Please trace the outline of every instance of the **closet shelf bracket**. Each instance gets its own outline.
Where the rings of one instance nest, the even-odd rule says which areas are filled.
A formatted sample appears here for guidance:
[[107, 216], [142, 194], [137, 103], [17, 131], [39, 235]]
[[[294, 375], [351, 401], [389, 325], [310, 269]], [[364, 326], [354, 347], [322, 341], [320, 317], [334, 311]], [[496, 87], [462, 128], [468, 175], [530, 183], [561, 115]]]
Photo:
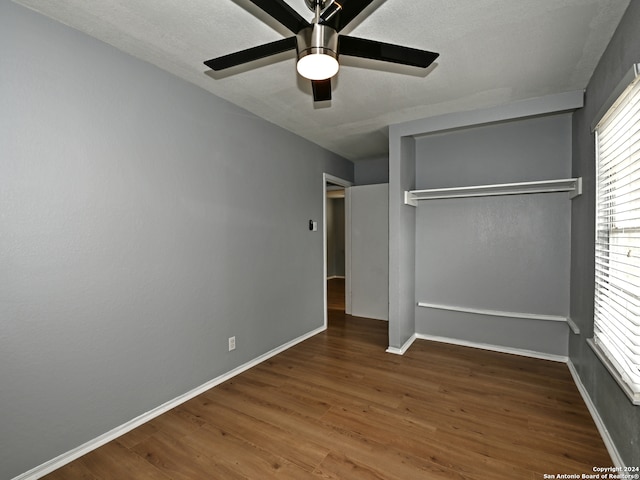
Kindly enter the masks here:
[[488, 196], [511, 195], [524, 194], [545, 193], [568, 192], [571, 199], [582, 194], [582, 177], [575, 178], [500, 184], [444, 188], [404, 191], [404, 204], [417, 207], [418, 201], [453, 198], [464, 198]]

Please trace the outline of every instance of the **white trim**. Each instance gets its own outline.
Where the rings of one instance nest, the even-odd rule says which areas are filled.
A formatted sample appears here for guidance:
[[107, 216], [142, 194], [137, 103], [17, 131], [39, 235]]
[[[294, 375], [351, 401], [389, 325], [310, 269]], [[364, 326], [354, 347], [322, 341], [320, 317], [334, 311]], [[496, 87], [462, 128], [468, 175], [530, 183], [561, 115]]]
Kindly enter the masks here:
[[353, 182], [344, 179], [327, 173], [324, 173], [323, 175], [325, 183], [329, 182], [343, 187], [346, 188], [353, 186]]
[[216, 386], [251, 368], [309, 338], [310, 338], [327, 329], [325, 325], [288, 342], [228, 372], [209, 381], [204, 384], [169, 401], [117, 427], [89, 441], [12, 479], [15, 480], [35, 480], [42, 477], [111, 441], [123, 435], [147, 422]]
[[615, 466], [623, 469], [625, 465], [604, 423], [590, 397], [572, 361], [568, 360], [567, 365], [572, 376], [575, 384], [585, 403], [588, 409], [600, 435]]
[[591, 132], [593, 133], [601, 122], [602, 122], [607, 113], [618, 99], [629, 86], [640, 74], [640, 64], [633, 64], [614, 89], [610, 94], [606, 101], [602, 105], [600, 109], [594, 118], [591, 125]]
[[404, 204], [410, 206], [417, 207], [419, 198], [417, 198], [414, 191], [404, 191]]
[[574, 334], [578, 335], [581, 331], [579, 327], [573, 320], [571, 317], [567, 317], [566, 319], [567, 323]]
[[386, 351], [388, 353], [399, 355], [404, 355], [409, 348], [410, 348], [414, 341], [418, 338], [416, 334], [413, 334], [400, 348], [389, 346]]
[[502, 346], [469, 341], [445, 337], [421, 334], [415, 334], [416, 338], [426, 340], [480, 349], [534, 358], [564, 363], [568, 363], [568, 357], [566, 356], [509, 347]]
[[345, 271], [345, 313], [350, 315], [352, 312], [352, 265], [351, 261], [352, 241], [352, 220], [351, 197], [351, 191], [348, 187], [345, 191]]
[[343, 279], [347, 278], [344, 276], [338, 275], [335, 275], [327, 277], [327, 280], [338, 279]]
[[594, 340], [593, 338], [588, 338], [587, 343], [604, 366], [634, 406], [635, 405], [640, 405], [640, 393], [636, 393], [628, 384], [621, 375], [619, 369], [614, 364], [609, 357], [599, 346]]
[[567, 322], [567, 317], [554, 315], [548, 315], [528, 313], [500, 311], [494, 310], [472, 308], [422, 302], [418, 302], [416, 306], [435, 309], [459, 312], [483, 315], [492, 316], [515, 318], [531, 320], [553, 321], [560, 322]]
[[417, 206], [417, 202], [423, 200], [431, 200], [457, 198], [466, 198], [492, 196], [549, 193], [566, 192], [570, 192], [570, 198], [574, 198], [582, 193], [582, 178], [570, 178], [568, 179], [562, 179], [522, 182], [513, 183], [478, 185], [446, 188], [437, 188], [418, 190], [404, 191], [404, 203], [413, 206]]
[[576, 180], [573, 190], [569, 192], [569, 195], [570, 199], [574, 199], [578, 196], [582, 195], [583, 191], [583, 179], [582, 177], [578, 177], [574, 180]]

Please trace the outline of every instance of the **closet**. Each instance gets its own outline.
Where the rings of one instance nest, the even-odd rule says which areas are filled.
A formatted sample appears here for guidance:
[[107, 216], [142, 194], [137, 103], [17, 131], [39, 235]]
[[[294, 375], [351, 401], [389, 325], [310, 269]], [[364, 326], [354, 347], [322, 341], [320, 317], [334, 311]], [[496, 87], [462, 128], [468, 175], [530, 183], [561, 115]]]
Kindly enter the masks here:
[[[474, 124], [401, 138], [401, 162], [390, 161], [390, 168], [405, 167], [399, 180], [390, 169], [391, 201], [396, 201], [403, 222], [400, 247], [400, 277], [413, 291], [403, 297], [404, 307], [411, 300], [414, 311], [404, 310], [414, 317], [394, 324], [394, 305], [390, 310], [390, 334], [398, 334], [404, 347], [417, 337], [560, 360], [568, 356], [568, 339], [573, 325], [569, 316], [571, 217], [571, 199], [582, 193], [582, 178], [571, 176], [571, 112], [563, 111]], [[392, 302], [400, 297], [390, 294]], [[403, 347], [393, 353], [403, 353]]]

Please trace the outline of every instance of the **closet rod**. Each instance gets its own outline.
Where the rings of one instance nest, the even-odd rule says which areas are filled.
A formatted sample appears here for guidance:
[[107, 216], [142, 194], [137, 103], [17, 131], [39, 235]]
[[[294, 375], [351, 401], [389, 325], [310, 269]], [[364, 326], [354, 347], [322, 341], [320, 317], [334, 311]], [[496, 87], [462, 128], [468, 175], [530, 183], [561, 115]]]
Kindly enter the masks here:
[[570, 198], [574, 198], [582, 193], [582, 177], [575, 178], [537, 181], [486, 185], [471, 186], [405, 191], [404, 203], [408, 205], [417, 206], [417, 202], [421, 200], [430, 200], [452, 198], [463, 198], [488, 196], [543, 193], [570, 192]]

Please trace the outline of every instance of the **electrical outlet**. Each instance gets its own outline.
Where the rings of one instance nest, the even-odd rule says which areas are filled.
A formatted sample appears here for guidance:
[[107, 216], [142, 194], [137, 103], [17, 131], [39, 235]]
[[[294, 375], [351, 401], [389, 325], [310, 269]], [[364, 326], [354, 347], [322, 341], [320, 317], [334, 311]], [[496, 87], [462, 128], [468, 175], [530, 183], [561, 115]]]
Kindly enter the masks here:
[[235, 336], [231, 336], [233, 337], [229, 337], [228, 342], [228, 348], [230, 352], [236, 348], [236, 341]]

